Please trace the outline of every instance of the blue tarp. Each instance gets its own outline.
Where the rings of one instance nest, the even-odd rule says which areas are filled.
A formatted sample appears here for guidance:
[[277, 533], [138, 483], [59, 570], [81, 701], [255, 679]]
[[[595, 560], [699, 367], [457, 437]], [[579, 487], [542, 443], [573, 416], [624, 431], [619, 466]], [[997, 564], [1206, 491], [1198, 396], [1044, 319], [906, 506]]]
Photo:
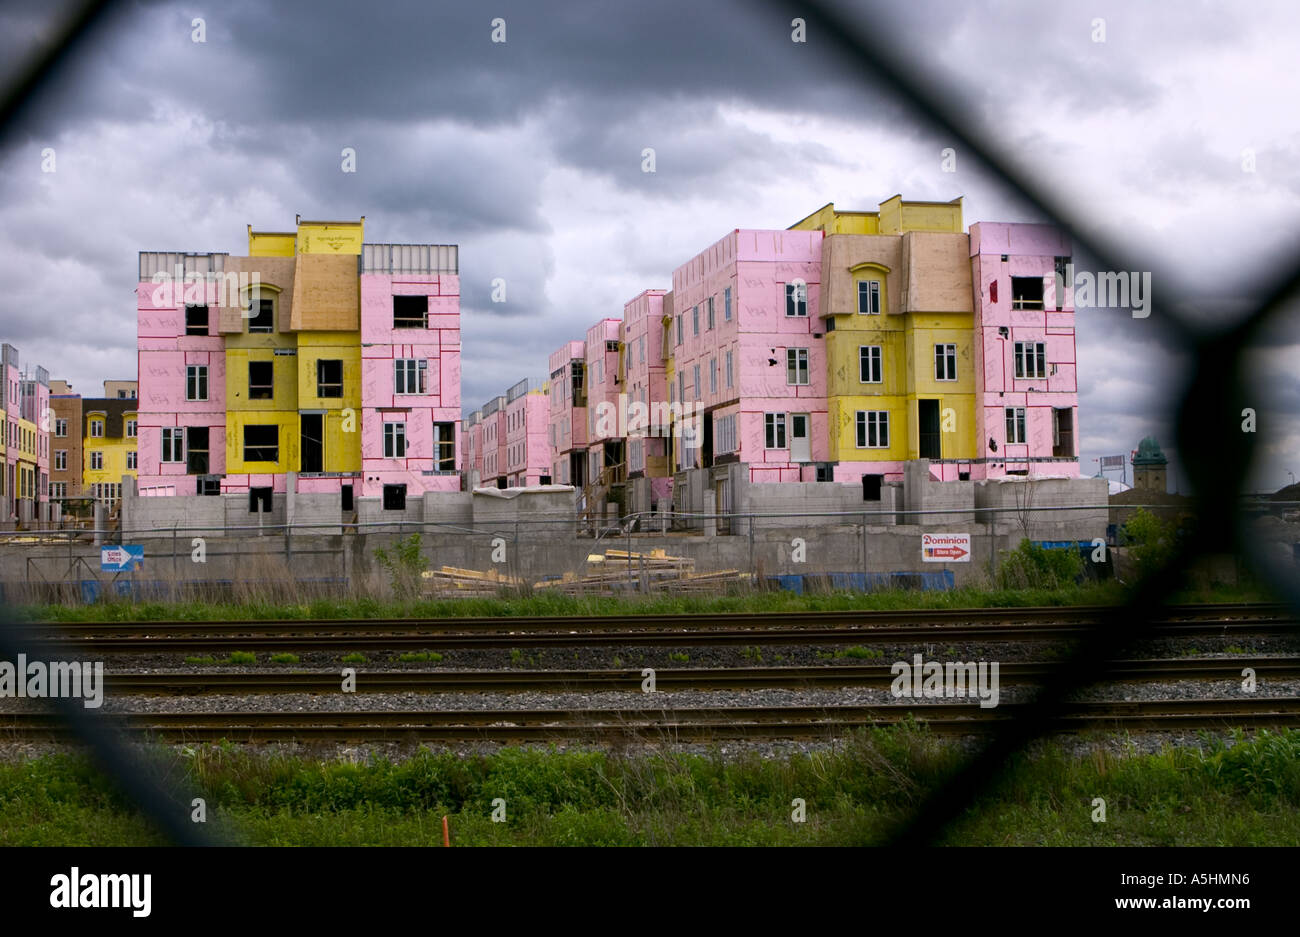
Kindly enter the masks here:
[[814, 587], [814, 582], [828, 580], [832, 589], [865, 592], [877, 591], [892, 588], [925, 591], [945, 591], [954, 588], [955, 579], [952, 570], [922, 572], [903, 571], [884, 573], [840, 573], [781, 575], [768, 577], [769, 581], [775, 584], [781, 589], [801, 594]]

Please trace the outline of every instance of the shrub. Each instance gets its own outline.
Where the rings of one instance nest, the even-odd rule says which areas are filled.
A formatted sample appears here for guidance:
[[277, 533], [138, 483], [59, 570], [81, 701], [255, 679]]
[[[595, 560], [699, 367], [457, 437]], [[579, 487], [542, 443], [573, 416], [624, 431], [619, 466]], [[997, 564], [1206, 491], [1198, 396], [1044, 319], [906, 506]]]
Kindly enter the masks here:
[[1176, 533], [1173, 523], [1163, 521], [1143, 508], [1139, 508], [1123, 526], [1120, 533], [1120, 544], [1127, 547], [1139, 575], [1146, 576], [1166, 565], [1172, 555], [1176, 540]]
[[1000, 589], [1055, 589], [1075, 584], [1083, 573], [1082, 560], [1076, 550], [1047, 549], [1024, 539], [1016, 549], [1005, 554], [997, 570], [997, 584]]
[[410, 598], [418, 594], [424, 562], [421, 552], [421, 534], [414, 533], [408, 537], [397, 541], [390, 551], [380, 547], [375, 550], [375, 557], [380, 566], [388, 572], [393, 591], [401, 598]]

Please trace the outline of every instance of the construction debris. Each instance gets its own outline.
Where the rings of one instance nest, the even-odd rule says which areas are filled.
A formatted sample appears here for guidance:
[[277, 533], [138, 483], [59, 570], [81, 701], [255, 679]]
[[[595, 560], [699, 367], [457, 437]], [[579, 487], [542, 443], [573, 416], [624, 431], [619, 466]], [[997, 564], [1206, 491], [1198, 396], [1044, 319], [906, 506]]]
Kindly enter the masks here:
[[[733, 569], [696, 573], [693, 558], [668, 555], [664, 549], [655, 549], [647, 553], [611, 549], [602, 554], [588, 554], [586, 572], [580, 576], [573, 572], [534, 583], [530, 586], [535, 593], [550, 591], [573, 595], [607, 594], [658, 591], [678, 593], [709, 593], [721, 591], [730, 583], [754, 581], [753, 575]], [[424, 572], [424, 596], [433, 598], [495, 595], [508, 588], [525, 590], [529, 587], [519, 578], [491, 570], [485, 572], [444, 566], [440, 570]]]

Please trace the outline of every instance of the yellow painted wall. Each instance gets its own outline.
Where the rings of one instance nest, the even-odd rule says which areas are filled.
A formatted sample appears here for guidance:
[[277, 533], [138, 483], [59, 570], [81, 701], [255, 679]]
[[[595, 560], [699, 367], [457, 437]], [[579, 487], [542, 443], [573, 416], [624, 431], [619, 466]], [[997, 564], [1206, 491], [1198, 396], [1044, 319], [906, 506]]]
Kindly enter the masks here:
[[249, 256], [256, 256], [293, 257], [296, 252], [296, 237], [295, 233], [277, 232], [254, 232], [249, 225], [248, 231], [249, 243]]
[[[135, 451], [134, 440], [117, 439], [84, 439], [83, 444], [83, 470], [82, 475], [83, 491], [89, 491], [87, 486], [98, 483], [120, 483], [124, 474], [136, 478], [137, 471], [126, 467], [127, 453]], [[91, 462], [90, 453], [92, 449], [104, 452], [103, 470], [93, 470], [89, 468]]]
[[[273, 347], [228, 347], [226, 353], [226, 399], [228, 412], [296, 411], [298, 407], [298, 359], [296, 355], [275, 355]], [[261, 362], [270, 361], [273, 366], [273, 397], [268, 399], [249, 399], [249, 363], [253, 361]], [[275, 336], [281, 339], [277, 347], [286, 347], [293, 348], [295, 335]], [[272, 336], [253, 336], [259, 338]]]
[[[837, 461], [888, 461], [919, 458], [918, 399], [939, 399], [941, 420], [941, 458], [975, 458], [973, 330], [969, 316], [960, 313], [889, 315], [889, 297], [883, 290], [883, 276], [872, 266], [864, 265], [851, 271], [854, 279], [882, 279], [882, 310], [881, 315], [835, 314], [835, 329], [826, 334], [830, 423], [830, 459]], [[855, 413], [860, 410], [888, 410], [890, 414], [890, 445], [888, 449], [858, 449]], [[935, 344], [956, 344], [957, 380], [953, 382], [935, 380], [934, 351]], [[877, 384], [860, 382], [860, 347], [874, 345], [882, 348], [882, 381]], [[952, 416], [951, 430], [945, 428], [945, 416]]]
[[360, 255], [364, 238], [364, 220], [355, 222], [302, 222], [298, 224], [297, 243], [297, 251], [301, 254], [345, 254]]
[[[832, 461], [851, 462], [874, 461], [899, 461], [908, 458], [909, 439], [908, 398], [894, 395], [850, 396], [832, 397], [828, 403], [829, 422], [832, 429], [830, 441], [830, 457]], [[856, 413], [860, 410], [885, 410], [889, 412], [889, 448], [857, 448]]]
[[824, 206], [790, 227], [790, 230], [820, 230], [827, 234], [879, 234], [879, 216], [877, 212], [836, 211], [832, 202]]
[[934, 231], [960, 233], [962, 229], [962, 207], [960, 198], [949, 203], [919, 202], [905, 202], [900, 195], [896, 195], [880, 204], [880, 234], [901, 234], [907, 231]]
[[[17, 452], [18, 458], [33, 461], [37, 458], [37, 426], [34, 422], [24, 419], [19, 419], [17, 423], [19, 434]], [[15, 454], [11, 451], [11, 455]]]
[[961, 198], [949, 203], [919, 202], [905, 202], [899, 194], [879, 204], [878, 212], [856, 211], [837, 211], [831, 202], [791, 226], [789, 230], [820, 230], [827, 234], [880, 234], [897, 235], [909, 230], [952, 232], [959, 233], [963, 230]]
[[[226, 472], [230, 474], [253, 473], [281, 473], [298, 470], [299, 430], [299, 416], [296, 410], [291, 412], [273, 411], [228, 411], [226, 430]], [[244, 425], [279, 425], [278, 460], [274, 462], [265, 461], [245, 462], [243, 458], [244, 446]]]
[[[906, 317], [906, 350], [912, 393], [910, 397], [911, 414], [916, 414], [916, 401], [920, 399], [937, 399], [941, 402], [941, 458], [972, 458], [976, 457], [974, 412], [975, 404], [975, 368], [973, 354], [974, 333], [968, 316], [961, 314], [914, 314]], [[955, 344], [957, 356], [957, 378], [956, 382], [935, 380], [935, 344]], [[919, 428], [914, 424], [909, 438], [910, 458], [919, 458]], [[952, 408], [953, 425], [950, 431], [944, 428], [945, 411]]]
[[[297, 381], [298, 410], [325, 410], [324, 470], [328, 472], [360, 471], [361, 465], [360, 409], [361, 405], [361, 352], [358, 332], [299, 332], [299, 343]], [[343, 398], [321, 398], [317, 396], [317, 362], [321, 359], [343, 361]], [[345, 409], [353, 410], [349, 431], [344, 432]]]

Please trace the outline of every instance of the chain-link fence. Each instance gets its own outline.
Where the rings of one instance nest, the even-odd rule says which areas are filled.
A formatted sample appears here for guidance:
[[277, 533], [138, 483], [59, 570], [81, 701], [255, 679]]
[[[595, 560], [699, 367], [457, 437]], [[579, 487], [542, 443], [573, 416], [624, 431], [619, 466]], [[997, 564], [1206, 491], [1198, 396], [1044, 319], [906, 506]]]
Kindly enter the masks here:
[[[1250, 525], [1259, 517], [1231, 494], [1241, 492], [1259, 445], [1255, 433], [1242, 431], [1242, 414], [1258, 394], [1247, 381], [1262, 335], [1300, 288], [1300, 257], [1259, 291], [1254, 311], [1226, 327], [1205, 326], [1190, 316], [1195, 301], [1170, 271], [1153, 270], [1162, 298], [1149, 314], [1171, 348], [1192, 362], [1174, 406], [1177, 445], [1192, 494], [1186, 521], [1165, 562], [1137, 582], [1130, 600], [1104, 627], [1091, 630], [1020, 718], [1008, 722], [956, 777], [919, 805], [914, 815], [892, 838], [895, 844], [931, 843], [997, 783], [1011, 756], [1049, 729], [1071, 695], [1102, 678], [1106, 661], [1123, 656], [1133, 644], [1151, 636], [1161, 608], [1200, 559], [1233, 556], [1245, 570], [1300, 611], [1300, 582], [1292, 560]], [[1013, 195], [1061, 228], [1104, 269], [1126, 270], [1153, 265], [1125, 263], [1118, 246], [1084, 226], [1082, 216], [1008, 160], [930, 70], [917, 68], [903, 57], [907, 45], [874, 20], [872, 30], [823, 1], [803, 0], [795, 10], [775, 0], [763, 11], [779, 29], [797, 15], [837, 61], [868, 86], [903, 101], [923, 126], [940, 131], [963, 156], [998, 175]], [[105, 769], [175, 843], [204, 842], [202, 827], [189, 822], [188, 796], [170, 787], [128, 747], [70, 699], [55, 704]], [[51, 46], [51, 51], [5, 95], [0, 126], [8, 136], [19, 111], [54, 73], [85, 45], [91, 30], [113, 4], [97, 1], [83, 6]], [[845, 519], [841, 562], [827, 562], [821, 573], [870, 573], [869, 547], [847, 546], [870, 532], [869, 520]], [[628, 553], [679, 550], [684, 538], [661, 531], [661, 543], [649, 532], [620, 528], [597, 533], [600, 543], [611, 545], [623, 536]], [[12, 619], [0, 631], [0, 650], [7, 654], [41, 653], [40, 643]], [[696, 516], [668, 521], [747, 523], [744, 541], [762, 529], [753, 517]], [[763, 540], [764, 548], [792, 548], [784, 530]], [[628, 562], [620, 572], [641, 582], [641, 565]], [[738, 538], [728, 530], [715, 544], [734, 544]], [[761, 567], [757, 555], [745, 568], [755, 572]], [[291, 557], [294, 533], [284, 538]], [[847, 569], [849, 555], [863, 561]], [[518, 536], [514, 531], [473, 531]], [[991, 560], [997, 543], [985, 547]]]

